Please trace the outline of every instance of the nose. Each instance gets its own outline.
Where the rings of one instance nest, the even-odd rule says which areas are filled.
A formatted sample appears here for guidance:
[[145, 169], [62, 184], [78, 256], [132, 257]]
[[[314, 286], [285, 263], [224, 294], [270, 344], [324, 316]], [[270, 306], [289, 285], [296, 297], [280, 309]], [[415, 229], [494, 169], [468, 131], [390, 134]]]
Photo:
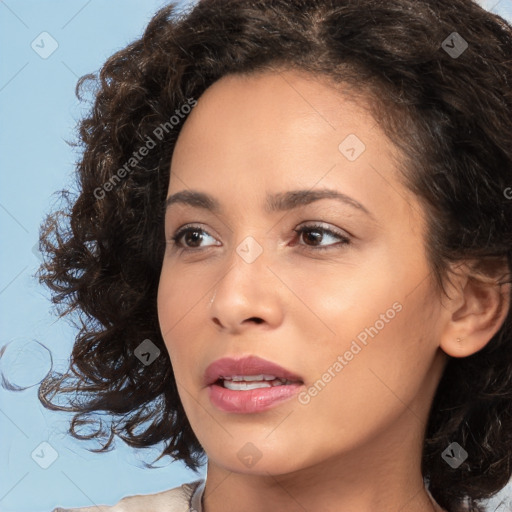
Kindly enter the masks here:
[[229, 268], [216, 287], [213, 300], [210, 304], [210, 318], [217, 328], [233, 334], [237, 334], [260, 325], [260, 328], [276, 328], [282, 323], [284, 313], [282, 295], [282, 285], [277, 278], [274, 272], [269, 269], [268, 262], [264, 252], [252, 262], [243, 258], [237, 251], [233, 251], [229, 264]]

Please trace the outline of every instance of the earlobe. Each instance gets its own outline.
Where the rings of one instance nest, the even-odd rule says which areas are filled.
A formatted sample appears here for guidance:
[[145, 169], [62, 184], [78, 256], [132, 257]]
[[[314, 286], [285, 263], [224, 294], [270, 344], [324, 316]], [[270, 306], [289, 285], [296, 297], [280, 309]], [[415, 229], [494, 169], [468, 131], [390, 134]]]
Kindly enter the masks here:
[[447, 309], [448, 319], [441, 336], [440, 346], [450, 357], [468, 357], [485, 347], [502, 326], [510, 309], [510, 300], [511, 288], [510, 283], [501, 283], [497, 280], [485, 280], [469, 275], [459, 275], [456, 279], [456, 284], [452, 289], [452, 293], [447, 302]]

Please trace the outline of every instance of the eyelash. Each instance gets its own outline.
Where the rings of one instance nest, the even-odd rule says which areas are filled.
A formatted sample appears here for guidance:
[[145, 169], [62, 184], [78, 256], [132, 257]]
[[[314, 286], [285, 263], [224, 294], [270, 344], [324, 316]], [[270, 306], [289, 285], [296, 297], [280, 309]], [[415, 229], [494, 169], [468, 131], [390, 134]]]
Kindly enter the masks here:
[[[302, 244], [297, 244], [306, 250], [322, 251], [331, 250], [340, 246], [345, 246], [350, 244], [351, 242], [349, 237], [333, 230], [326, 228], [319, 224], [309, 224], [297, 229], [292, 230], [300, 237], [304, 232], [319, 232], [324, 235], [328, 235], [339, 239], [339, 243], [333, 244], [326, 246], [309, 246]], [[188, 226], [177, 231], [171, 239], [175, 246], [179, 247], [184, 251], [200, 251], [208, 249], [213, 246], [191, 248], [191, 247], [183, 246], [180, 241], [183, 236], [191, 232], [200, 232], [212, 236], [205, 229], [195, 226]]]

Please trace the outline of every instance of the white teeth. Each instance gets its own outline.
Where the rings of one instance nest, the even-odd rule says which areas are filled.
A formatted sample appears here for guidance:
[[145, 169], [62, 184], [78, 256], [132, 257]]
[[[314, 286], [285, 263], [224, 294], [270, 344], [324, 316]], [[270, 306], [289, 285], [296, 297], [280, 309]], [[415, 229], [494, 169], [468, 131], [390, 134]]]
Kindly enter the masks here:
[[237, 382], [244, 381], [248, 382], [259, 381], [264, 381], [273, 380], [277, 378], [273, 375], [269, 375], [262, 374], [258, 375], [242, 376], [237, 375], [229, 377], [223, 377], [224, 380], [229, 380]]
[[[238, 391], [272, 387], [292, 384], [291, 381], [284, 379], [280, 379], [273, 376], [261, 376], [250, 376], [250, 380], [246, 377], [234, 376], [231, 378], [223, 378], [223, 384], [225, 388]], [[253, 377], [259, 377], [258, 381]]]
[[257, 382], [236, 382], [233, 380], [224, 380], [224, 387], [228, 389], [237, 391], [244, 390], [249, 390], [261, 388], [267, 388], [273, 386], [268, 382], [263, 381]]

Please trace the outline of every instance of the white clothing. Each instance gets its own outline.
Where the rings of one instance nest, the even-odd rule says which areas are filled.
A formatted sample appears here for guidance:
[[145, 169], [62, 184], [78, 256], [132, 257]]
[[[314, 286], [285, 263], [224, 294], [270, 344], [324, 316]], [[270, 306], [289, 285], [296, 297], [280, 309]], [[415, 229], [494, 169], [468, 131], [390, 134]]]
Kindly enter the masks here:
[[63, 508], [56, 508], [51, 512], [202, 512], [202, 507], [201, 502], [204, 490], [205, 480], [201, 479], [166, 491], [148, 495], [137, 495], [125, 497], [116, 504], [112, 506], [94, 506], [82, 508], [65, 509]]

